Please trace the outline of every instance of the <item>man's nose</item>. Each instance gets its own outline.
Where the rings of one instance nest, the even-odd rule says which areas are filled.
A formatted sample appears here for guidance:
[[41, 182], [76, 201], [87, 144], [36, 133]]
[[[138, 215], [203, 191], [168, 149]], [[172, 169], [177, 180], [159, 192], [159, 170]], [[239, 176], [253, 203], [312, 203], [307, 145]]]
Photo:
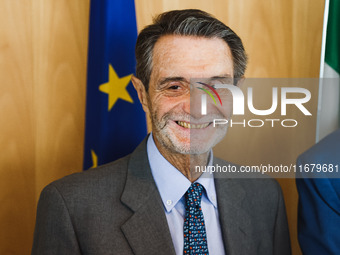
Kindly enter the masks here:
[[201, 109], [202, 92], [199, 89], [195, 88], [190, 90], [189, 103], [188, 101], [189, 112], [191, 116], [198, 119], [202, 116]]

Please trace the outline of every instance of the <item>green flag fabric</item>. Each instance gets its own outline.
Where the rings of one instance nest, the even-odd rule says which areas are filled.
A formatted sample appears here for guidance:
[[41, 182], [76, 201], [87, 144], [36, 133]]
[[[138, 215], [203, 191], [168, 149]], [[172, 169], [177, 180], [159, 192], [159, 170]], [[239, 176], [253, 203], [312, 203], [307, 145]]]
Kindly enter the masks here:
[[339, 74], [340, 72], [340, 36], [340, 0], [330, 0], [329, 7], [329, 11], [327, 27], [326, 45], [325, 54], [325, 62], [333, 69]]

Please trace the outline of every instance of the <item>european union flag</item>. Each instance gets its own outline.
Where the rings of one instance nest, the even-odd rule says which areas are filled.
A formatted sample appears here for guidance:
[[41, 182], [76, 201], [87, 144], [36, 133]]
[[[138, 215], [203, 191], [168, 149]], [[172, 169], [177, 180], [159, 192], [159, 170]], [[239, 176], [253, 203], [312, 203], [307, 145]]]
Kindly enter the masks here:
[[136, 93], [130, 80], [135, 68], [135, 57], [134, 50], [137, 34], [134, 0], [102, 0], [100, 1], [92, 0], [90, 8], [90, 25], [88, 59], [87, 90], [84, 164], [84, 169], [103, 164], [115, 160], [132, 152], [145, 136], [147, 132], [145, 114], [140, 104]]

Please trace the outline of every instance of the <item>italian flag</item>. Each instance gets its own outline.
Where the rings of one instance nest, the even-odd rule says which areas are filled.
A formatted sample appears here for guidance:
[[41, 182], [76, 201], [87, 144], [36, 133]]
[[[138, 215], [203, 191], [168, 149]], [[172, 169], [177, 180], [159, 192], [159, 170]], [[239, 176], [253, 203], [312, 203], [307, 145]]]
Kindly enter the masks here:
[[339, 78], [340, 68], [339, 59], [340, 61], [340, 31], [339, 33], [340, 27], [340, 0], [330, 0], [329, 7], [329, 11], [326, 34], [326, 38], [325, 59], [324, 74], [328, 73], [329, 77], [335, 77]]
[[340, 0], [325, 0], [325, 9], [323, 35], [323, 44], [321, 57], [320, 74], [320, 78], [325, 78], [320, 80], [318, 110], [317, 129], [316, 142], [339, 127], [340, 116], [340, 84], [339, 80], [340, 68]]

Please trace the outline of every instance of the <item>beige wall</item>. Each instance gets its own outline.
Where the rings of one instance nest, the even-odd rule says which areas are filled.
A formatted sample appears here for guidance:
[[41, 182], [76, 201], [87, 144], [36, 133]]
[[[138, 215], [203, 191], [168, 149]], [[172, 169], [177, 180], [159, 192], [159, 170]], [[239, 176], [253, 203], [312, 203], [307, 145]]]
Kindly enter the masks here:
[[[84, 127], [89, 0], [24, 0], [18, 1], [0, 0], [0, 124], [0, 142], [2, 149], [0, 160], [0, 254], [28, 254], [31, 246], [37, 199], [42, 188], [52, 180], [81, 169], [82, 165]], [[213, 14], [231, 27], [241, 36], [250, 57], [249, 67], [246, 73], [247, 77], [317, 77], [321, 42], [322, 20], [324, 2], [320, 0], [283, 1], [251, 0], [180, 1], [136, 0], [137, 20], [139, 29], [150, 22], [153, 15], [169, 9], [200, 8]], [[264, 160], [276, 164], [282, 160], [277, 154], [285, 154], [284, 163], [293, 162], [298, 154], [313, 143], [316, 121], [312, 118], [305, 121], [302, 127], [293, 131], [273, 130], [231, 130], [225, 143], [216, 149], [216, 154], [239, 163], [256, 164]], [[294, 254], [300, 254], [296, 237], [296, 211], [297, 197], [294, 179], [280, 180], [285, 196]], [[310, 109], [315, 110], [315, 101], [311, 101]], [[225, 152], [225, 146], [232, 148]]]

